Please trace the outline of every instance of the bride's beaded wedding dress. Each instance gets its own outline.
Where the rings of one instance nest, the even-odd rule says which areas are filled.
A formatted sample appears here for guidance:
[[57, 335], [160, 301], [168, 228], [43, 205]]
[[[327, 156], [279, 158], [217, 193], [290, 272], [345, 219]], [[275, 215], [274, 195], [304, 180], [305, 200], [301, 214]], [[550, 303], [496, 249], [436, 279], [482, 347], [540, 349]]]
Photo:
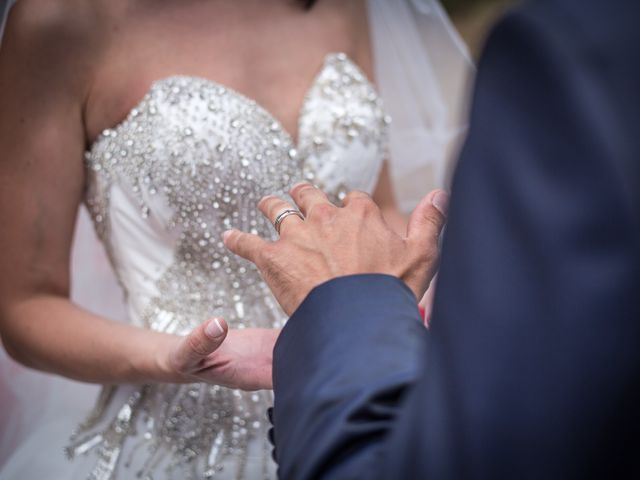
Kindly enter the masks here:
[[[299, 138], [297, 142], [271, 114], [252, 100], [231, 89], [204, 78], [177, 76], [156, 80], [146, 95], [122, 123], [103, 132], [86, 153], [87, 183], [86, 204], [121, 285], [126, 294], [129, 319], [133, 324], [160, 331], [184, 335], [210, 316], [224, 317], [232, 328], [282, 326], [284, 316], [254, 266], [226, 252], [220, 236], [231, 227], [269, 237], [274, 229], [255, 208], [258, 201], [265, 194], [284, 194], [293, 183], [306, 178], [322, 188], [337, 200], [350, 189], [373, 191], [385, 154], [387, 122], [381, 102], [372, 84], [346, 54], [329, 54], [306, 95], [299, 117]], [[104, 387], [95, 409], [80, 426], [66, 452], [73, 458], [84, 454], [94, 458], [93, 478], [112, 479], [122, 470], [148, 478], [188, 478], [269, 476], [272, 468], [266, 434], [265, 413], [271, 401], [268, 392], [247, 393], [207, 384], [177, 385], [163, 384], [138, 387]]]
[[[180, 75], [156, 80], [123, 122], [103, 132], [86, 151], [86, 206], [112, 265], [104, 265], [83, 213], [77, 227], [72, 280], [72, 300], [95, 313], [159, 331], [184, 334], [214, 315], [226, 318], [231, 328], [280, 327], [285, 318], [255, 268], [228, 253], [222, 244], [221, 233], [232, 227], [270, 237], [275, 231], [256, 209], [257, 201], [266, 194], [283, 195], [298, 180], [309, 180], [324, 189], [335, 202], [351, 189], [373, 192], [390, 145], [390, 172], [400, 204], [406, 213], [428, 189], [443, 184], [447, 153], [465, 131], [459, 117], [461, 92], [470, 67], [467, 52], [437, 0], [368, 0], [375, 77], [394, 120], [392, 129], [376, 89], [354, 62], [342, 53], [328, 54], [309, 88], [299, 113], [297, 140], [269, 111], [234, 90], [209, 79]], [[276, 472], [267, 438], [266, 410], [272, 403], [271, 392], [246, 393], [212, 385], [121, 385], [103, 389], [20, 367], [0, 349], [0, 403], [9, 414], [0, 417], [0, 479], [7, 480], [34, 478], [119, 480], [130, 479], [274, 478]], [[112, 268], [125, 295], [125, 313], [113, 287]]]

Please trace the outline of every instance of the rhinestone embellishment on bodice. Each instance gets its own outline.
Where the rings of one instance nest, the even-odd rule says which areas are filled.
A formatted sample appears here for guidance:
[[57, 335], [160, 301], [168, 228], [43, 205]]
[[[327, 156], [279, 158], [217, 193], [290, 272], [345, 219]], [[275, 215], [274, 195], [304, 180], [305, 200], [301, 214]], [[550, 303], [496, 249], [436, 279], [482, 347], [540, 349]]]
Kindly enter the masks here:
[[[282, 326], [284, 316], [254, 266], [226, 252], [220, 235], [227, 229], [236, 228], [271, 238], [274, 229], [255, 207], [260, 198], [268, 194], [283, 195], [294, 182], [307, 178], [326, 190], [336, 200], [349, 189], [373, 190], [385, 154], [388, 119], [372, 84], [344, 54], [330, 54], [308, 92], [299, 119], [300, 144], [296, 145], [280, 123], [255, 101], [217, 83], [197, 77], [175, 76], [156, 81], [144, 98], [120, 125], [104, 131], [86, 155], [87, 177], [86, 204], [126, 294], [137, 323], [153, 330], [183, 334], [213, 315], [223, 316], [233, 328]], [[99, 456], [92, 478], [111, 479], [119, 467], [128, 437], [150, 445], [150, 454], [141, 462], [140, 475], [147, 475], [156, 467], [158, 455], [171, 452], [166, 471], [176, 471], [179, 478], [199, 478], [215, 475], [225, 458], [236, 457], [241, 468], [249, 439], [263, 434], [263, 417], [270, 396], [265, 392], [248, 394], [213, 385], [153, 385], [140, 388], [122, 406], [114, 420], [104, 419], [105, 404], [114, 394], [106, 389], [96, 410], [82, 426], [68, 451], [71, 457], [95, 449]]]
[[[131, 114], [126, 129], [104, 131], [99, 161], [95, 161], [96, 150], [88, 156], [90, 166], [97, 175], [92, 188], [99, 188], [106, 182], [105, 197], [88, 195], [87, 200], [102, 238], [108, 242], [109, 184], [115, 181], [126, 184], [142, 219], [154, 223], [159, 230], [167, 232], [174, 251], [174, 261], [158, 281], [159, 295], [143, 315], [148, 327], [165, 331], [184, 333], [212, 313], [243, 321], [245, 315], [221, 310], [230, 295], [234, 298], [241, 293], [245, 302], [255, 297], [263, 298], [266, 292], [252, 288], [261, 283], [255, 267], [227, 252], [222, 242], [222, 233], [232, 227], [269, 237], [273, 234], [271, 226], [256, 209], [257, 200], [269, 193], [284, 194], [288, 185], [301, 178], [300, 160], [285, 131], [269, 114], [252, 101], [202, 79], [187, 77], [173, 77], [155, 84], [148, 96]], [[171, 312], [183, 318], [183, 322], [176, 322], [159, 312]], [[238, 311], [242, 299], [232, 300]]]

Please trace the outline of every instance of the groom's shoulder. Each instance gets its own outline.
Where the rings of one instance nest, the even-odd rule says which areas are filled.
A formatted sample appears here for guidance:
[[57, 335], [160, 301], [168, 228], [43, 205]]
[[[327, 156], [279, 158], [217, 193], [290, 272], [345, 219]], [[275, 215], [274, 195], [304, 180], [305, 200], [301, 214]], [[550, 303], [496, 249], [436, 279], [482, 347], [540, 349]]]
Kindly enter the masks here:
[[614, 5], [608, 0], [536, 0], [522, 3], [507, 15], [508, 22], [518, 23], [540, 30], [537, 32], [561, 40], [565, 46], [578, 46], [582, 49], [595, 49], [599, 50], [626, 47], [634, 47], [639, 43], [635, 41], [640, 33], [637, 27], [637, 19], [640, 15], [640, 3], [635, 0], [621, 0]]

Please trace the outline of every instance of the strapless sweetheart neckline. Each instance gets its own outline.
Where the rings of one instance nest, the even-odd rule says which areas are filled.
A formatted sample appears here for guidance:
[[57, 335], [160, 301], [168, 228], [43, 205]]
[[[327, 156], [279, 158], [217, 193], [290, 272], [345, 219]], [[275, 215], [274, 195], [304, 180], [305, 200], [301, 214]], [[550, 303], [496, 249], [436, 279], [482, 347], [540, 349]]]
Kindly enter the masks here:
[[305, 92], [302, 102], [297, 111], [296, 123], [297, 127], [297, 133], [295, 137], [269, 109], [253, 98], [223, 83], [198, 75], [191, 75], [175, 74], [162, 77], [151, 82], [141, 99], [134, 104], [128, 111], [124, 119], [114, 125], [103, 130], [90, 144], [88, 151], [91, 152], [100, 139], [105, 136], [105, 132], [118, 131], [124, 127], [140, 108], [150, 94], [164, 85], [179, 79], [187, 79], [207, 85], [213, 89], [222, 90], [240, 100], [248, 105], [252, 105], [272, 120], [284, 134], [292, 145], [298, 146], [300, 142], [300, 129], [305, 110], [309, 100], [309, 95], [317, 85], [328, 66], [332, 58], [337, 58], [350, 64], [362, 76], [362, 80], [373, 88], [374, 84], [362, 70], [356, 62], [343, 52], [330, 52], [325, 55], [322, 63]]

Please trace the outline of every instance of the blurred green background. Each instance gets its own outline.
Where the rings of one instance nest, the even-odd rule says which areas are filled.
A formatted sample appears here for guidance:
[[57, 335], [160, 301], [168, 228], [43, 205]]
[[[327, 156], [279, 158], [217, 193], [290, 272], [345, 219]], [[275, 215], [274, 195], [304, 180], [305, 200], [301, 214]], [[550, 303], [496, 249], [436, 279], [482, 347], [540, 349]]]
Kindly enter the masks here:
[[487, 34], [493, 25], [508, 8], [514, 3], [513, 0], [442, 0], [443, 4], [448, 11], [461, 34], [470, 48], [473, 55], [477, 58], [481, 51], [485, 41]]
[[445, 7], [450, 13], [454, 15], [463, 13], [484, 8], [489, 8], [497, 3], [505, 3], [500, 0], [442, 0], [442, 2]]

